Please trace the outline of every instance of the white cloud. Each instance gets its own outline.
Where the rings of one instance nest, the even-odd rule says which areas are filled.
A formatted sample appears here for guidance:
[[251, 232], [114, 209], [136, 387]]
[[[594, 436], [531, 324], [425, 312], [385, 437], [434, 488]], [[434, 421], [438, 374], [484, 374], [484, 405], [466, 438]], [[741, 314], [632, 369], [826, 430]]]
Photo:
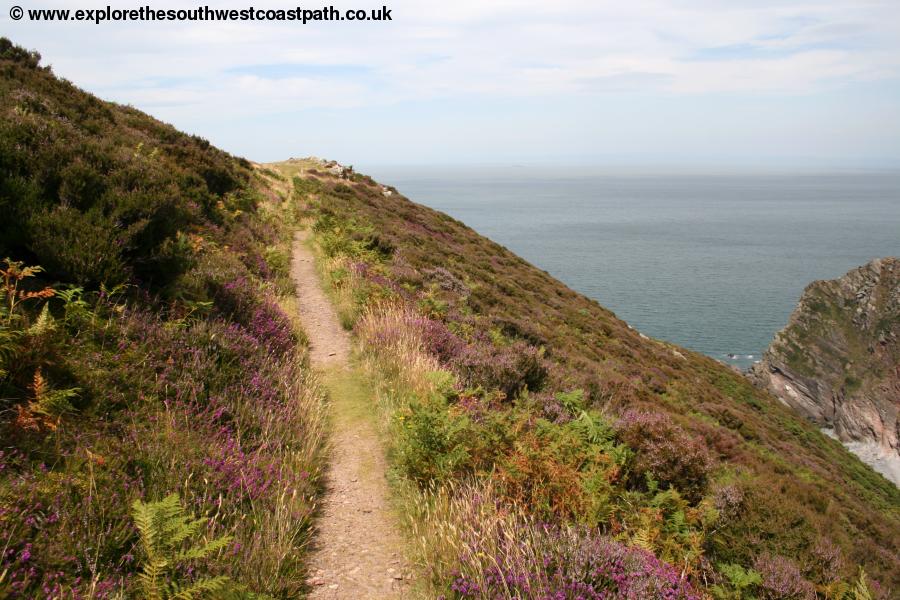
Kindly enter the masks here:
[[[900, 77], [900, 1], [887, 0], [513, 0], [432, 2], [417, 0], [337, 0], [338, 9], [379, 7], [386, 2], [393, 11], [393, 22], [383, 23], [136, 23], [4, 23], [15, 41], [40, 50], [59, 73], [99, 95], [138, 106], [184, 127], [213, 112], [222, 119], [304, 110], [376, 108], [427, 101], [480, 98], [487, 102], [600, 96], [637, 92], [662, 98], [712, 94], [761, 95], [813, 95], [826, 90]], [[294, 0], [205, 0], [211, 7], [295, 7]], [[254, 67], [291, 64], [315, 68], [297, 75], [272, 76], [271, 70]], [[169, 0], [118, 2], [114, 7], [185, 7], [184, 3]], [[94, 7], [88, 1], [34, 0], [33, 7]]]
[[[232, 66], [289, 62], [366, 65], [382, 75], [363, 99], [389, 101], [409, 98], [409, 94], [487, 93], [523, 96], [573, 91], [583, 79], [655, 73], [661, 90], [692, 93], [742, 91], [811, 91], [818, 85], [844, 79], [897, 76], [900, 53], [900, 3], [852, 0], [811, 2], [730, 2], [637, 0], [629, 3], [611, 2], [504, 0], [487, 3], [473, 0], [434, 3], [402, 0], [390, 2], [394, 19], [391, 23], [317, 23], [304, 26], [287, 23], [188, 23], [26, 24], [29, 42], [37, 42], [62, 74], [93, 88], [125, 89], [138, 79], [169, 76], [216, 77]], [[704, 48], [745, 44], [790, 52], [763, 60], [706, 60], [700, 65], [685, 59]], [[417, 67], [419, 56], [446, 56], [444, 61]], [[345, 0], [340, 7], [377, 6], [369, 1]], [[337, 98], [313, 89], [313, 95], [329, 106]], [[243, 7], [241, 2], [209, 2], [213, 6]], [[40, 2], [40, 6], [72, 6], [72, 2]], [[265, 7], [290, 6], [296, 4], [270, 0]], [[136, 103], [152, 91], [142, 88], [134, 99]], [[823, 52], [816, 47], [834, 45], [841, 51]]]

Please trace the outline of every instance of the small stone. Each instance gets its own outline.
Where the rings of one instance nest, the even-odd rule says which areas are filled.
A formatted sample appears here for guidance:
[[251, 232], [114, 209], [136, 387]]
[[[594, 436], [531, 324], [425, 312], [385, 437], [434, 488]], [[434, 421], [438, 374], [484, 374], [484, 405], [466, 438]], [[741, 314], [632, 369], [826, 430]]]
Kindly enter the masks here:
[[338, 589], [338, 584], [332, 584], [328, 586], [329, 588], [330, 589], [335, 590], [333, 589]]

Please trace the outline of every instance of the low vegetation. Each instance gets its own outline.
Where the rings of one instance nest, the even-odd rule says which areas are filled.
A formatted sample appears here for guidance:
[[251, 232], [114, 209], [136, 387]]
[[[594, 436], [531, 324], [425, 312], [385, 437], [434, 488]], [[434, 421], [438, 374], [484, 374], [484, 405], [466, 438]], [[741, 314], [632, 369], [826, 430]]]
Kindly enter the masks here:
[[294, 212], [277, 195], [269, 193], [250, 164], [129, 108], [103, 102], [54, 77], [35, 56], [0, 39], [0, 259], [0, 336], [0, 598], [106, 598], [297, 597], [304, 584], [304, 549], [319, 483], [323, 421], [319, 388], [306, 369], [303, 333], [293, 324], [288, 267]]
[[900, 492], [819, 432], [715, 361], [639, 335], [609, 312], [454, 220], [412, 203], [349, 169], [335, 174], [292, 166], [256, 168], [130, 108], [103, 102], [54, 77], [36, 55], [1, 39], [0, 61], [0, 295], [0, 598], [294, 598], [304, 593], [304, 549], [320, 483], [323, 430], [322, 392], [306, 367], [305, 339], [294, 322], [289, 271], [291, 231], [304, 219], [312, 221], [323, 271], [345, 324], [358, 337], [363, 365], [374, 384], [412, 534], [433, 595], [448, 598], [659, 598], [860, 599], [892, 597], [900, 585]]
[[346, 326], [355, 331], [372, 378], [379, 382], [379, 403], [396, 471], [410, 492], [411, 527], [436, 594], [451, 598], [800, 598], [891, 597], [900, 584], [900, 494], [895, 487], [739, 375], [711, 359], [640, 335], [606, 310], [449, 217], [416, 204], [358, 174], [329, 175], [309, 170], [293, 174], [297, 201], [311, 217], [324, 271]]

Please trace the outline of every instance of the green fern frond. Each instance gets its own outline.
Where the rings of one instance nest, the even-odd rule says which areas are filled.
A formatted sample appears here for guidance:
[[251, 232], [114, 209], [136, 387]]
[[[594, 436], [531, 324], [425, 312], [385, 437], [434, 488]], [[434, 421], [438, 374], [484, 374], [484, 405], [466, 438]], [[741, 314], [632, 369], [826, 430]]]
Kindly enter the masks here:
[[228, 545], [232, 541], [232, 536], [223, 536], [198, 547], [192, 547], [186, 550], [180, 552], [175, 555], [176, 562], [206, 558], [216, 553]]
[[56, 419], [66, 414], [76, 411], [70, 400], [77, 397], [80, 391], [80, 387], [60, 390], [48, 390], [39, 396], [29, 408], [33, 413]]
[[731, 586], [736, 590], [741, 591], [749, 589], [762, 583], [762, 577], [757, 571], [748, 568], [746, 569], [738, 564], [719, 564], [718, 567], [720, 573], [725, 576]]
[[55, 328], [55, 320], [49, 311], [49, 305], [45, 303], [36, 321], [28, 328], [26, 332], [28, 336], [37, 337], [43, 335], [51, 331]]
[[635, 533], [631, 541], [633, 545], [649, 551], [654, 551], [654, 546], [651, 540], [651, 533], [646, 529], [642, 528]]
[[180, 590], [172, 596], [172, 600], [193, 600], [207, 597], [211, 594], [221, 595], [226, 592], [231, 585], [231, 581], [229, 577], [225, 576], [220, 576], [196, 582], [186, 588]]
[[207, 524], [206, 519], [195, 519], [185, 511], [177, 494], [172, 494], [159, 501], [148, 503], [137, 500], [132, 504], [132, 516], [140, 537], [141, 547], [146, 557], [138, 579], [145, 597], [151, 600], [190, 600], [204, 598], [222, 598], [235, 589], [229, 577], [223, 576], [185, 581], [179, 581], [178, 574], [182, 571], [181, 567], [192, 561], [210, 557], [225, 547], [231, 540], [231, 536], [223, 536], [200, 545], [194, 544], [193, 540]]
[[864, 570], [860, 567], [859, 575], [853, 589], [853, 593], [852, 600], [873, 600], [872, 593], [868, 585], [867, 576]]
[[156, 547], [155, 542], [156, 529], [154, 525], [154, 516], [155, 512], [152, 506], [144, 503], [140, 500], [135, 500], [132, 506], [132, 517], [139, 532], [140, 538], [145, 552], [150, 556]]
[[169, 533], [168, 543], [172, 547], [180, 546], [182, 542], [193, 537], [199, 533], [202, 527], [206, 525], [206, 519], [200, 519], [192, 520], [185, 516], [181, 515], [177, 515], [172, 517], [169, 523], [171, 527]]
[[851, 591], [850, 585], [842, 581], [835, 581], [825, 586], [824, 590], [825, 598], [829, 600], [849, 600]]
[[83, 298], [84, 289], [80, 287], [71, 287], [64, 290], [56, 290], [55, 295], [62, 300], [64, 305], [64, 320], [68, 323], [77, 318], [85, 317], [89, 312], [89, 305]]

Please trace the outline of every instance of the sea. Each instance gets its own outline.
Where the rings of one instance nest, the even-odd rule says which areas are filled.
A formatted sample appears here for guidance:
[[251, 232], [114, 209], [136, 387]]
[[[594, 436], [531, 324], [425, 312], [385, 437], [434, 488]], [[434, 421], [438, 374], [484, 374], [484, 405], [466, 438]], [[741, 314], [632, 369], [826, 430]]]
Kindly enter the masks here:
[[599, 169], [520, 166], [477, 167], [391, 167], [366, 168], [377, 181], [394, 186], [408, 198], [453, 216], [611, 310], [636, 329], [652, 337], [673, 342], [745, 370], [758, 360], [778, 330], [784, 327], [805, 286], [814, 280], [836, 278], [876, 257], [900, 256], [900, 172], [773, 174], [609, 172]]

